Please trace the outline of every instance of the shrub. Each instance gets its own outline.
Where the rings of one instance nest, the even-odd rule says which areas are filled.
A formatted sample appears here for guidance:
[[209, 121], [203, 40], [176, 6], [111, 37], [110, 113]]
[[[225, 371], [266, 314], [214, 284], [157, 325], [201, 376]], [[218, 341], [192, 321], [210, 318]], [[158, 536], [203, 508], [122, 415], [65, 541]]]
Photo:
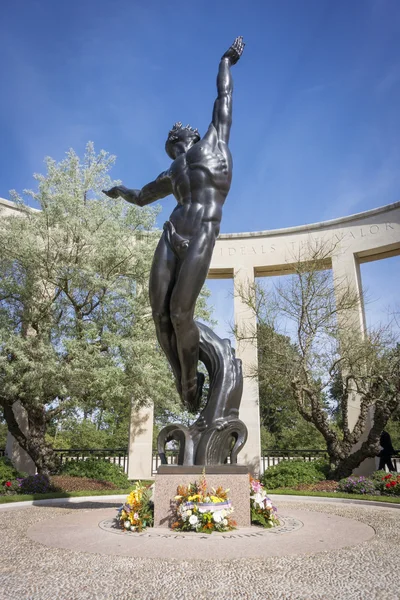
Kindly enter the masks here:
[[21, 480], [20, 485], [19, 492], [23, 494], [35, 494], [46, 493], [54, 490], [51, 484], [47, 475], [41, 474], [37, 474], [26, 477]]
[[23, 476], [26, 474], [21, 473], [14, 468], [11, 462], [8, 457], [2, 456], [4, 457], [0, 457], [0, 483], [4, 483], [6, 481], [18, 478]]
[[85, 477], [110, 482], [121, 488], [125, 488], [129, 486], [129, 480], [121, 467], [106, 460], [102, 460], [94, 458], [90, 458], [80, 461], [70, 461], [63, 465], [59, 473], [62, 474], [79, 477]]
[[379, 490], [381, 489], [381, 484], [383, 479], [387, 474], [388, 473], [384, 470], [378, 470], [371, 474], [369, 477], [374, 483], [375, 484], [375, 488]]
[[21, 479], [16, 478], [18, 479], [8, 479], [4, 481], [0, 488], [0, 495], [14, 495], [20, 493], [20, 487]]
[[268, 489], [285, 488], [293, 488], [300, 484], [304, 484], [312, 483], [326, 479], [326, 475], [328, 466], [324, 461], [313, 461], [307, 462], [299, 460], [283, 461], [277, 465], [266, 470], [262, 477], [262, 482]]
[[378, 483], [379, 488], [382, 494], [387, 495], [400, 495], [400, 475], [396, 473], [385, 473]]
[[376, 487], [374, 481], [370, 478], [362, 476], [350, 476], [350, 477], [343, 479], [339, 481], [337, 490], [343, 492], [357, 494], [376, 494]]

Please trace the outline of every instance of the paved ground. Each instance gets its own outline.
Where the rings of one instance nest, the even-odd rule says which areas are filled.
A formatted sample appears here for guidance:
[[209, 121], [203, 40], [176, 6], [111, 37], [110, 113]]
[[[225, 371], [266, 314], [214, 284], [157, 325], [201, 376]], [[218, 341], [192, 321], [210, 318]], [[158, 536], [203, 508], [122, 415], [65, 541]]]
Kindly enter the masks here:
[[[65, 600], [162, 599], [229, 600], [233, 599], [336, 600], [398, 600], [400, 596], [400, 511], [393, 508], [308, 501], [300, 497], [287, 499], [281, 498], [276, 500], [280, 513], [304, 525], [280, 535], [268, 533], [263, 536], [216, 540], [213, 535], [204, 540], [190, 536], [185, 539], [142, 538], [153, 545], [159, 556], [162, 543], [168, 543], [165, 558], [145, 557], [126, 555], [130, 537], [99, 529], [98, 522], [109, 519], [113, 512], [105, 503], [95, 509], [77, 504], [64, 507], [35, 506], [0, 510], [0, 600]], [[300, 542], [302, 535], [315, 540], [315, 551], [308, 543], [303, 554]], [[237, 557], [225, 558], [227, 545], [236, 545]], [[80, 529], [87, 522], [93, 523], [85, 535], [79, 537]], [[180, 559], [172, 558], [176, 553], [178, 544], [182, 546]], [[41, 542], [37, 541], [43, 531], [48, 532]], [[267, 548], [274, 555], [265, 556]], [[197, 552], [198, 559], [188, 558]], [[137, 550], [139, 540], [135, 538], [134, 543]], [[322, 539], [326, 548], [321, 550]]]

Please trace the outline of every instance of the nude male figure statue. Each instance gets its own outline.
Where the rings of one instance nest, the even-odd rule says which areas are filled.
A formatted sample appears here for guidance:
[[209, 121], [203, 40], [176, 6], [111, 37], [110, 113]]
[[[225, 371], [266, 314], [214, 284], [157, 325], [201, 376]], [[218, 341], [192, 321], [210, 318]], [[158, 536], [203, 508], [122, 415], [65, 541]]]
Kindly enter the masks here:
[[192, 412], [198, 411], [205, 376], [197, 372], [199, 356], [199, 331], [194, 321], [195, 304], [207, 275], [222, 216], [222, 208], [230, 188], [232, 176], [232, 159], [228, 146], [232, 117], [232, 95], [233, 87], [231, 68], [241, 57], [244, 47], [243, 37], [237, 37], [220, 61], [217, 79], [217, 98], [214, 104], [212, 122], [202, 139], [197, 130], [177, 122], [169, 133], [165, 146], [167, 154], [173, 161], [170, 168], [140, 190], [117, 186], [103, 192], [112, 198], [121, 197], [137, 206], [144, 206], [171, 194], [175, 196], [177, 205], [166, 223], [155, 253], [150, 276], [149, 293], [158, 340], [169, 361], [175, 377], [178, 391], [185, 406]]

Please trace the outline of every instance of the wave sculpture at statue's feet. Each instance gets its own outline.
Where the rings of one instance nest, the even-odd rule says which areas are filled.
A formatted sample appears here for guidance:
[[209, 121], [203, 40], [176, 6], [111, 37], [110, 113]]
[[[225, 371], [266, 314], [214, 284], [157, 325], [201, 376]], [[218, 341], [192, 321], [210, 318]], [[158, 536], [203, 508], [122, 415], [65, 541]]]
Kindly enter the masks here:
[[243, 381], [241, 360], [236, 358], [229, 339], [220, 339], [212, 330], [202, 323], [196, 322], [200, 335], [200, 348], [199, 357], [206, 367], [209, 377], [210, 385], [206, 405], [195, 422], [189, 427], [179, 424], [169, 424], [161, 430], [158, 437], [157, 445], [162, 464], [166, 464], [165, 445], [170, 441], [174, 440], [179, 444], [178, 465], [216, 465], [225, 464], [228, 460], [232, 464], [236, 463], [238, 454], [245, 444], [247, 437], [247, 429], [244, 423], [238, 418], [243, 386]]

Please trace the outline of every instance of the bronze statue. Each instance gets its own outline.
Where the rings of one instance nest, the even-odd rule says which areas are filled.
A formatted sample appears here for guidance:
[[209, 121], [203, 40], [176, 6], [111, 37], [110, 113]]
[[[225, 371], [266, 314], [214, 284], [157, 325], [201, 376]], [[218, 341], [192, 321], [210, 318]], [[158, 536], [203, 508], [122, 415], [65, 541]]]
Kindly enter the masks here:
[[[239, 422], [241, 430], [246, 428], [237, 418], [242, 386], [239, 361], [233, 357], [235, 375], [229, 375], [229, 389], [235, 383], [235, 392], [231, 391], [231, 400], [227, 395], [227, 384], [212, 382], [209, 343], [217, 346], [221, 355], [220, 360], [226, 362], [226, 351], [223, 347], [227, 340], [220, 340], [206, 327], [194, 321], [194, 310], [196, 301], [207, 276], [216, 239], [219, 233], [223, 206], [231, 185], [232, 173], [232, 158], [228, 146], [232, 117], [232, 97], [233, 87], [231, 68], [241, 57], [244, 47], [243, 37], [238, 37], [221, 58], [217, 79], [217, 98], [214, 104], [212, 121], [205, 135], [201, 138], [198, 130], [177, 122], [169, 132], [165, 147], [167, 153], [173, 161], [170, 168], [140, 190], [117, 186], [104, 192], [112, 198], [121, 197], [133, 204], [143, 207], [172, 193], [178, 203], [166, 224], [154, 256], [149, 285], [150, 299], [158, 340], [169, 361], [175, 377], [178, 391], [185, 407], [192, 412], [198, 412], [205, 375], [197, 371], [199, 358], [205, 363], [210, 375], [210, 389], [207, 406], [191, 431], [198, 447], [200, 433], [206, 430], [226, 430], [227, 437], [238, 438], [233, 429], [232, 418]], [[200, 464], [196, 457], [184, 459]], [[197, 452], [194, 446], [192, 454]]]

